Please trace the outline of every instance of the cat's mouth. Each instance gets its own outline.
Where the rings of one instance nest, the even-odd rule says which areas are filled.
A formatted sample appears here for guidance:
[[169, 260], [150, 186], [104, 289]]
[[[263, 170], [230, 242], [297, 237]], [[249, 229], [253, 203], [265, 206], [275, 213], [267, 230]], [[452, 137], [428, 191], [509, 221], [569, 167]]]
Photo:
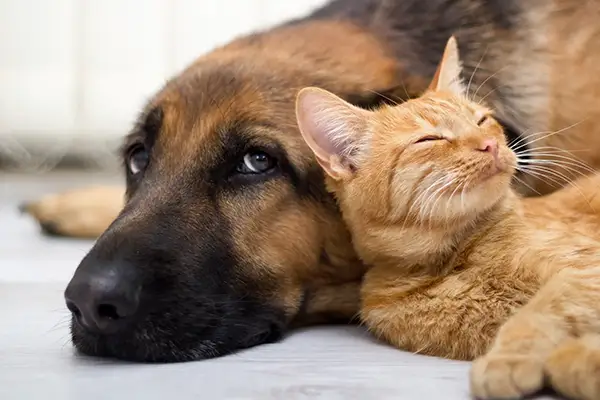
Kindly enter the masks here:
[[514, 173], [515, 166], [511, 159], [504, 154], [500, 153], [500, 154], [494, 156], [487, 160], [484, 167], [480, 171], [478, 182], [482, 183], [490, 180], [498, 176], [511, 175], [511, 177]]
[[495, 165], [490, 165], [480, 173], [480, 182], [485, 182], [501, 174], [506, 171], [502, 167]]

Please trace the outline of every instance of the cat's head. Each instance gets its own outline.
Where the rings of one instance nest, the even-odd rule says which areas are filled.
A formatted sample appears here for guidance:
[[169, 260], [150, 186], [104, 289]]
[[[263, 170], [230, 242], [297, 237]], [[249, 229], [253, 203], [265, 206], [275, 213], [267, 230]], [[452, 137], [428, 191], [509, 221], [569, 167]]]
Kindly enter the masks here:
[[328, 176], [330, 190], [335, 193], [347, 220], [354, 221], [361, 219], [388, 225], [392, 223], [435, 225], [467, 223], [488, 210], [508, 193], [516, 165], [516, 157], [507, 145], [503, 130], [488, 108], [468, 99], [466, 88], [461, 78], [461, 65], [456, 40], [452, 37], [448, 42], [442, 59], [428, 91], [418, 98], [399, 105], [386, 107], [373, 111], [358, 108], [330, 93], [316, 88], [305, 88], [298, 94], [296, 111], [298, 123], [304, 139]]

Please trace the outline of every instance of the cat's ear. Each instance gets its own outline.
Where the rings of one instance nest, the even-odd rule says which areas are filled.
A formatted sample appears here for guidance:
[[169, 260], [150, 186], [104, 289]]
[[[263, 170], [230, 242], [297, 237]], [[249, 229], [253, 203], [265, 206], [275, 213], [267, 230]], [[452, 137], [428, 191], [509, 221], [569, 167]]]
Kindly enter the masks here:
[[315, 155], [319, 163], [328, 175], [337, 180], [352, 176], [357, 167], [359, 155], [365, 145], [367, 138], [367, 119], [371, 112], [357, 107], [329, 92], [320, 88], [309, 87], [301, 90], [298, 94], [296, 101], [296, 116], [298, 125], [303, 138]]
[[462, 69], [462, 64], [456, 39], [453, 35], [447, 42], [444, 52], [433, 79], [429, 86], [429, 89], [435, 91], [449, 91], [458, 96], [466, 96], [466, 89], [461, 77]]

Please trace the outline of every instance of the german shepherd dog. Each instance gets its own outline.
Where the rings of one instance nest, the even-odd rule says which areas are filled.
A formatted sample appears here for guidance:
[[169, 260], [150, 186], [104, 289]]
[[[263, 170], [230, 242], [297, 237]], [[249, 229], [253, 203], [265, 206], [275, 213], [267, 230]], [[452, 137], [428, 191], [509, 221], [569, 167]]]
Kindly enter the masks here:
[[[64, 294], [72, 316], [72, 339], [75, 347], [86, 354], [149, 362], [171, 362], [209, 358], [279, 339], [289, 326], [350, 321], [359, 308], [358, 290], [365, 267], [357, 258], [333, 197], [325, 190], [322, 173], [299, 134], [294, 115], [295, 96], [305, 86], [320, 86], [361, 107], [372, 108], [387, 102], [399, 102], [422, 93], [434, 74], [446, 41], [454, 33], [461, 48], [470, 95], [494, 108], [510, 139], [530, 148], [528, 163], [552, 152], [588, 149], [576, 154], [593, 169], [600, 167], [600, 91], [596, 65], [600, 59], [600, 0], [335, 0], [307, 16], [236, 40], [205, 55], [169, 81], [150, 99], [125, 142], [123, 156], [127, 185], [123, 207], [120, 188], [100, 188], [60, 194], [24, 207], [56, 235], [100, 237], [78, 267]], [[569, 180], [570, 164], [547, 164], [547, 177], [524, 175], [514, 184], [526, 194], [547, 193]]]

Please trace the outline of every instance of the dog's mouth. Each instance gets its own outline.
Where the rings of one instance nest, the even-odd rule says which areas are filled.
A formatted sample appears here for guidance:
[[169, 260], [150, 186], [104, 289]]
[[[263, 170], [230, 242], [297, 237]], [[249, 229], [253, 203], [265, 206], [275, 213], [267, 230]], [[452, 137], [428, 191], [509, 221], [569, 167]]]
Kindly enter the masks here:
[[205, 327], [200, 329], [196, 327], [183, 323], [179, 327], [169, 326], [165, 324], [158, 325], [149, 320], [143, 324], [126, 331], [122, 331], [111, 334], [101, 334], [89, 331], [73, 315], [71, 323], [71, 335], [73, 344], [77, 351], [84, 355], [96, 357], [109, 358], [133, 362], [156, 363], [167, 363], [195, 361], [224, 356], [248, 348], [279, 341], [284, 335], [285, 327], [282, 321], [274, 319], [269, 323], [264, 317], [257, 316], [245, 322], [240, 320], [237, 324], [226, 325], [220, 324], [218, 320], [205, 321]]

